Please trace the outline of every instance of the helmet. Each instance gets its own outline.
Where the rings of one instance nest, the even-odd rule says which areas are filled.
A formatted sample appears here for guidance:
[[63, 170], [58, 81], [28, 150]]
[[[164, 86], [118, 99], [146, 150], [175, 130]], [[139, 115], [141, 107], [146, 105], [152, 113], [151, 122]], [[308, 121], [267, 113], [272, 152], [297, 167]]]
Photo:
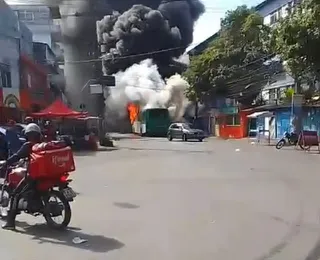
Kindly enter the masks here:
[[28, 115], [25, 119], [26, 124], [27, 123], [31, 123], [33, 120], [33, 118], [29, 116]]
[[32, 133], [30, 132], [37, 133], [41, 134], [41, 130], [39, 126], [38, 125], [34, 123], [31, 123], [27, 125], [25, 129], [25, 134]]

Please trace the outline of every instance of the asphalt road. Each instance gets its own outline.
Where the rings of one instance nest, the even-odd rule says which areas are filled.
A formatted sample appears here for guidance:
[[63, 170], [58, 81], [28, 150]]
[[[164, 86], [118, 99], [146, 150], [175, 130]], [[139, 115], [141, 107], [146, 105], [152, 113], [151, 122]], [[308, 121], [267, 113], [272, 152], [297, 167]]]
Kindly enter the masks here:
[[[70, 230], [66, 232], [53, 232], [44, 225], [41, 217], [34, 218], [26, 215], [18, 216], [18, 232], [0, 230], [0, 255], [3, 259], [22, 260], [64, 259], [93, 260], [97, 259], [120, 260], [199, 260], [235, 260], [291, 259], [313, 260], [320, 259], [320, 155], [315, 152], [308, 153], [288, 148], [278, 151], [273, 147], [251, 144], [247, 141], [226, 141], [211, 139], [203, 143], [174, 141], [170, 142], [164, 139], [124, 139], [117, 142], [119, 149], [114, 151], [101, 151], [94, 154], [77, 154], [77, 171], [73, 176], [72, 186], [79, 194], [72, 206], [73, 214]], [[75, 244], [71, 241], [76, 237], [86, 239], [87, 243]]]

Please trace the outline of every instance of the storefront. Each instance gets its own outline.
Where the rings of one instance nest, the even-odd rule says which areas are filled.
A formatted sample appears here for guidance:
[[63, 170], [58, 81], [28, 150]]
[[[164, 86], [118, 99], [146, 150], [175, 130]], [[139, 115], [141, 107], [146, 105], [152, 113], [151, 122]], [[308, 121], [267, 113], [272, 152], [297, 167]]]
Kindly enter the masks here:
[[248, 135], [248, 117], [247, 119], [248, 112], [240, 111], [239, 111], [238, 107], [230, 107], [223, 109], [217, 117], [216, 120], [216, 133], [218, 133], [218, 136], [222, 138], [229, 139], [237, 139], [245, 137]]

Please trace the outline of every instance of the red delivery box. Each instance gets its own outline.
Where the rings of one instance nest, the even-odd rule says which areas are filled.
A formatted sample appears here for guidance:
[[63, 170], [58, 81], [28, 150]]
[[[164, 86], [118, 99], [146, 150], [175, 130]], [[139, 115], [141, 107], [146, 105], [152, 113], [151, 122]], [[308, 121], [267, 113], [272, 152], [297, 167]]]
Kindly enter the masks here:
[[37, 144], [33, 146], [30, 160], [29, 171], [30, 177], [35, 179], [52, 178], [58, 178], [63, 174], [75, 171], [75, 166], [73, 154], [72, 149], [64, 144], [60, 142], [50, 142], [46, 143]]

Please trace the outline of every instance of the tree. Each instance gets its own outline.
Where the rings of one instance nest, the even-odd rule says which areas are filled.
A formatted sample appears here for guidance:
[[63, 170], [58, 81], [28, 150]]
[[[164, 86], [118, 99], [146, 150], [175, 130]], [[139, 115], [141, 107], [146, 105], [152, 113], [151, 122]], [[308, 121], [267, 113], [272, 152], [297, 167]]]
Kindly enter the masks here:
[[[285, 18], [276, 26], [272, 32], [272, 44], [274, 51], [280, 54], [285, 63], [286, 68], [296, 81], [298, 88], [302, 80], [320, 80], [320, 54], [319, 50], [320, 42], [320, 0], [304, 0], [299, 6], [295, 7], [292, 13]], [[300, 92], [299, 87], [298, 90]]]
[[267, 80], [266, 73], [268, 73], [269, 66], [264, 64], [271, 54], [268, 47], [270, 29], [263, 24], [263, 18], [252, 9], [250, 9], [245, 6], [241, 6], [233, 11], [229, 11], [221, 22], [221, 30], [218, 37], [211, 45], [208, 49], [198, 56], [192, 58], [189, 67], [184, 75], [191, 85], [186, 94], [190, 100], [196, 100], [205, 101], [207, 97], [212, 97], [212, 95], [222, 95], [232, 97], [247, 102], [251, 103], [253, 98], [260, 92], [261, 87]]

